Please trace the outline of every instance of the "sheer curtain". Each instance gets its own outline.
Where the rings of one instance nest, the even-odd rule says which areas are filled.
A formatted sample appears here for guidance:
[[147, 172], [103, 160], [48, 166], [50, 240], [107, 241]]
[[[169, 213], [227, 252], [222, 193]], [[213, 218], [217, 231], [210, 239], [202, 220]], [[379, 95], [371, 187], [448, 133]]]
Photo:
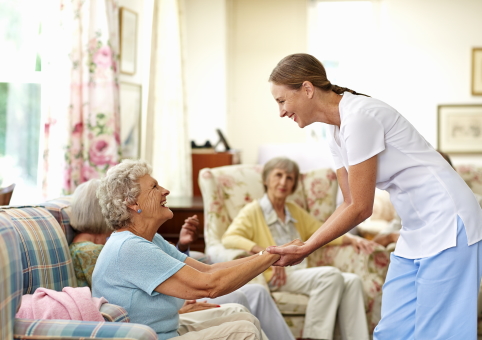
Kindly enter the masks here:
[[48, 198], [72, 193], [79, 184], [93, 178], [101, 177], [110, 167], [118, 163], [120, 159], [120, 142], [119, 138], [120, 126], [118, 72], [118, 6], [115, 0], [64, 0], [56, 2], [50, 22], [46, 23], [48, 49], [46, 50], [44, 63], [45, 67], [43, 87], [44, 115], [43, 193]]
[[185, 107], [184, 82], [182, 50], [181, 9], [179, 0], [160, 0], [155, 2], [155, 11], [153, 29], [153, 41], [148, 111], [148, 128], [146, 142], [146, 157], [153, 167], [153, 175], [162, 186], [170, 190], [172, 196], [192, 196], [192, 184], [191, 177], [192, 171], [187, 114]]

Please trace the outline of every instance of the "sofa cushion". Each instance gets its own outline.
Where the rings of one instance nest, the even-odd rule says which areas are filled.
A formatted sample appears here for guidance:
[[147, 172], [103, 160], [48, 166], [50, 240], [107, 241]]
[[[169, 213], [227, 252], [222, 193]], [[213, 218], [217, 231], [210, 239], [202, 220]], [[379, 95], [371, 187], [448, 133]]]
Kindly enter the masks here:
[[59, 339], [89, 339], [93, 338], [106, 339], [153, 340], [158, 340], [158, 336], [153, 329], [145, 325], [120, 322], [94, 322], [70, 320], [38, 320], [16, 319], [15, 324], [15, 339], [33, 339], [38, 340]]
[[16, 312], [20, 304], [22, 292], [22, 277], [21, 256], [19, 246], [19, 241], [17, 233], [10, 225], [10, 218], [4, 214], [0, 214], [0, 339], [13, 339], [13, 323]]
[[276, 303], [277, 307], [283, 315], [305, 315], [309, 297], [305, 295], [301, 294], [292, 293], [286, 292], [272, 292], [271, 294]]
[[42, 287], [59, 291], [66, 286], [77, 287], [75, 274], [67, 242], [63, 231], [56, 220], [46, 209], [38, 207], [31, 207], [15, 208], [0, 208], [0, 215], [8, 215], [11, 221], [11, 224], [16, 231], [20, 240], [20, 249], [22, 258], [23, 276], [23, 294], [32, 294], [38, 287]]

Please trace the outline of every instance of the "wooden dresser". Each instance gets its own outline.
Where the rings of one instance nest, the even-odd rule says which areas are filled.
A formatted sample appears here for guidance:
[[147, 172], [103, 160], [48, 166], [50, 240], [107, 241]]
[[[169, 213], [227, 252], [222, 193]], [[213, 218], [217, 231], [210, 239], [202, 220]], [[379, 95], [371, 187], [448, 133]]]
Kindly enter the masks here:
[[204, 252], [205, 245], [204, 240], [204, 235], [203, 231], [204, 227], [204, 215], [202, 197], [175, 197], [167, 196], [167, 205], [173, 213], [174, 217], [166, 222], [158, 229], [158, 233], [162, 235], [167, 241], [177, 244], [180, 231], [185, 219], [193, 215], [197, 215], [200, 223], [199, 228], [199, 239], [190, 245], [190, 250]]

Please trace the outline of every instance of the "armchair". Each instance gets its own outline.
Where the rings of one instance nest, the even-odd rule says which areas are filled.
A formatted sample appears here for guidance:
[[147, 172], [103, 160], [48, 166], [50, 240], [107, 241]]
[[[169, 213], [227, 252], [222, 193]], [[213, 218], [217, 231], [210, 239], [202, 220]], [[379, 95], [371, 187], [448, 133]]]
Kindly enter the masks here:
[[[245, 204], [263, 196], [264, 192], [261, 176], [262, 165], [232, 165], [223, 167], [202, 169], [199, 174], [199, 182], [204, 204], [204, 234], [206, 246], [205, 252], [213, 262], [219, 262], [228, 261], [247, 254], [243, 251], [235, 249], [225, 249], [221, 242], [222, 236], [234, 218]], [[319, 249], [309, 256], [308, 261], [309, 266], [334, 266], [345, 272], [351, 272], [359, 275], [362, 279], [366, 298], [366, 307], [369, 330], [373, 331], [380, 318], [381, 308], [381, 288], [384, 282], [389, 262], [389, 254], [387, 250], [380, 246], [371, 254], [357, 254], [351, 246], [332, 246]], [[322, 223], [335, 211], [338, 186], [335, 173], [329, 168], [315, 170], [301, 174], [296, 192], [291, 195], [289, 199], [294, 201], [309, 212]], [[292, 294], [284, 292], [278, 292], [272, 294], [279, 308], [291, 330], [296, 338], [303, 338], [301, 333], [308, 298], [300, 294]], [[257, 281], [264, 280], [263, 276], [258, 276]]]
[[[5, 340], [20, 339], [73, 339], [95, 338], [100, 339], [122, 339], [157, 340], [157, 334], [148, 326], [129, 323], [128, 315], [124, 309], [118, 306], [110, 304], [104, 304], [100, 310], [105, 320], [115, 322], [92, 322], [65, 320], [38, 320], [16, 319], [15, 314], [20, 306], [22, 294], [32, 294], [39, 286], [60, 291], [66, 286], [77, 287], [76, 279], [68, 246], [68, 238], [72, 239], [74, 233], [69, 224], [68, 215], [65, 210], [68, 206], [68, 198], [64, 200], [47, 202], [44, 206], [48, 209], [38, 206], [6, 207], [0, 207], [0, 302], [0, 338]], [[60, 220], [54, 218], [55, 212]], [[59, 221], [63, 223], [63, 227], [59, 226]]]

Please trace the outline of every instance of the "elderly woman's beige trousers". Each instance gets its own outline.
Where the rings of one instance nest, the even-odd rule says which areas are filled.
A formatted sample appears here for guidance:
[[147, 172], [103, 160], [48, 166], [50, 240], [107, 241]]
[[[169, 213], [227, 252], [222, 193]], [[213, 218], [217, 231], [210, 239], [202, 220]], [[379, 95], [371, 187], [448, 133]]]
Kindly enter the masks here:
[[179, 336], [171, 339], [174, 340], [196, 340], [200, 339], [207, 340], [211, 339], [228, 340], [268, 340], [261, 330], [260, 324], [257, 318], [250, 313], [245, 306], [237, 304], [230, 303], [221, 305], [221, 307], [202, 311], [183, 314], [180, 315], [180, 326], [178, 329]]

